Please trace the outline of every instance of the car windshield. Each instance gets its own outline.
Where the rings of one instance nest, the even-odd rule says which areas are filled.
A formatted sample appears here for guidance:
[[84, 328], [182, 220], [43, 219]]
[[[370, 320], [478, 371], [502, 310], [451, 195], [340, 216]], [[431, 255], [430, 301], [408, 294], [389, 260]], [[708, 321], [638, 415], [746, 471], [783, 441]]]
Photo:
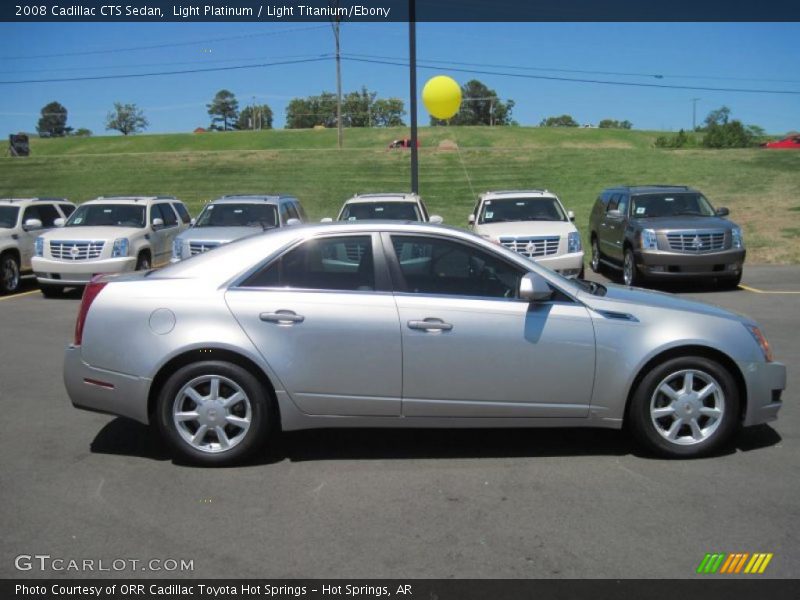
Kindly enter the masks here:
[[86, 204], [79, 206], [66, 223], [65, 227], [84, 226], [112, 226], [123, 227], [144, 228], [146, 223], [145, 213], [147, 208], [141, 204], [108, 203], [110, 204]]
[[411, 221], [421, 222], [422, 219], [416, 202], [370, 202], [368, 203], [354, 203], [345, 205], [339, 219], [341, 221], [356, 221], [373, 219]]
[[0, 228], [13, 228], [16, 224], [19, 211], [19, 207], [11, 206], [0, 206]]
[[487, 200], [483, 203], [478, 221], [481, 224], [521, 221], [567, 221], [566, 216], [556, 198], [521, 198], [507, 198]]
[[265, 229], [277, 227], [278, 217], [275, 205], [263, 203], [220, 203], [216, 204], [208, 204], [195, 223], [195, 227], [261, 227]]
[[715, 212], [708, 200], [703, 195], [696, 193], [661, 193], [636, 196], [632, 197], [632, 205], [631, 214], [634, 218], [669, 217], [685, 215], [692, 216], [714, 216]]

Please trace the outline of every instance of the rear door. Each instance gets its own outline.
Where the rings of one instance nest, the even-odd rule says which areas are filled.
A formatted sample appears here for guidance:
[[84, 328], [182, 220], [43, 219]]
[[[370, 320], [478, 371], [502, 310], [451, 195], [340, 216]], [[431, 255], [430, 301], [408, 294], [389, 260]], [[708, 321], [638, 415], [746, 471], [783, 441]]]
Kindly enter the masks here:
[[624, 221], [622, 216], [615, 216], [611, 212], [619, 209], [620, 200], [624, 194], [615, 192], [611, 196], [601, 221], [600, 249], [605, 256], [617, 262], [622, 262], [622, 238], [624, 234]]
[[396, 308], [376, 235], [366, 234], [323, 236], [302, 242], [284, 253], [226, 294], [226, 301], [238, 321], [299, 409], [309, 415], [334, 415], [398, 417], [401, 409], [402, 363], [400, 327]]
[[153, 229], [151, 236], [151, 245], [153, 253], [153, 266], [160, 266], [168, 262], [171, 256], [172, 242], [180, 230], [178, 218], [174, 210], [169, 202], [156, 203], [152, 207], [151, 224], [154, 218], [161, 218], [163, 222], [163, 226]]

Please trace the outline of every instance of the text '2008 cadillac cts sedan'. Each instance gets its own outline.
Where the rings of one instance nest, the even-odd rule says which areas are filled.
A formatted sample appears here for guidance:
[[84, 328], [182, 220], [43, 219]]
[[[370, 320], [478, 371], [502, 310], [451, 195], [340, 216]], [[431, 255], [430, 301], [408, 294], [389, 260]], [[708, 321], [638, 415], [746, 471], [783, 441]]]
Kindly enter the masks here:
[[715, 307], [645, 290], [570, 281], [474, 234], [439, 225], [374, 222], [297, 226], [247, 238], [158, 271], [101, 277], [86, 287], [73, 342], [66, 351], [64, 379], [74, 406], [155, 423], [177, 453], [200, 464], [229, 464], [251, 454], [279, 430], [330, 427], [630, 427], [640, 442], [661, 455], [684, 457], [706, 454], [728, 441], [737, 428], [775, 419], [786, 377], [784, 365], [774, 362], [766, 340], [754, 321]]

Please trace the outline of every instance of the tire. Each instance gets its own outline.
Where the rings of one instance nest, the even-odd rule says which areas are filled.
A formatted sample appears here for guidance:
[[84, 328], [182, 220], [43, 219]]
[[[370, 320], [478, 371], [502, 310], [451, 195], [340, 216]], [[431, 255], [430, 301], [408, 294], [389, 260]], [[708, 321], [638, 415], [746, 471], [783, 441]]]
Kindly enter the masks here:
[[622, 280], [625, 285], [633, 287], [637, 287], [644, 284], [645, 278], [639, 273], [634, 254], [631, 248], [626, 248], [624, 252], [622, 275]]
[[602, 273], [602, 265], [601, 261], [602, 257], [601, 250], [600, 252], [598, 241], [596, 236], [593, 236], [591, 242], [591, 252], [590, 267], [593, 272], [598, 273]]
[[741, 281], [742, 275], [740, 272], [737, 276], [729, 278], [720, 278], [717, 283], [718, 287], [723, 290], [734, 290], [738, 288]]
[[[227, 466], [239, 463], [254, 454], [268, 439], [273, 423], [277, 423], [276, 411], [270, 394], [253, 374], [238, 365], [223, 361], [203, 361], [187, 365], [178, 370], [168, 379], [159, 392], [157, 411], [157, 423], [162, 435], [178, 456], [193, 464], [208, 466]], [[241, 396], [235, 403], [225, 408], [224, 400]], [[213, 386], [216, 379], [217, 387], [216, 400]], [[192, 413], [196, 418], [187, 418]], [[198, 398], [197, 403], [191, 396]]]
[[[671, 458], [691, 458], [707, 455], [716, 451], [728, 443], [738, 428], [740, 421], [740, 396], [734, 378], [728, 370], [716, 361], [701, 356], [687, 356], [671, 359], [655, 367], [641, 380], [632, 397], [626, 420], [626, 424], [638, 442], [648, 450], [660, 456]], [[691, 391], [687, 391], [687, 377], [691, 373]]]
[[63, 294], [64, 288], [61, 286], [50, 284], [39, 283], [39, 287], [42, 294], [45, 298], [54, 298], [61, 297]]
[[20, 286], [20, 266], [19, 261], [15, 255], [11, 252], [5, 252], [0, 258], [0, 295], [13, 293], [19, 290]]
[[151, 270], [151, 263], [149, 255], [145, 252], [142, 252], [138, 255], [135, 269], [137, 271]]

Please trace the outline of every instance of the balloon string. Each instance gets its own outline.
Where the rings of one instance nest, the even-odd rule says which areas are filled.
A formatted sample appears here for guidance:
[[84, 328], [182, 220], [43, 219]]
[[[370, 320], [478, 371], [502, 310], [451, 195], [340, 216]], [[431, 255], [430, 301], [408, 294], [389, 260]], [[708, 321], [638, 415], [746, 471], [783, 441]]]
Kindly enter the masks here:
[[453, 138], [455, 142], [457, 154], [468, 184], [470, 189], [471, 195], [474, 199], [475, 195], [475, 191], [473, 186], [471, 180], [466, 164], [460, 150], [460, 144], [453, 130]]

